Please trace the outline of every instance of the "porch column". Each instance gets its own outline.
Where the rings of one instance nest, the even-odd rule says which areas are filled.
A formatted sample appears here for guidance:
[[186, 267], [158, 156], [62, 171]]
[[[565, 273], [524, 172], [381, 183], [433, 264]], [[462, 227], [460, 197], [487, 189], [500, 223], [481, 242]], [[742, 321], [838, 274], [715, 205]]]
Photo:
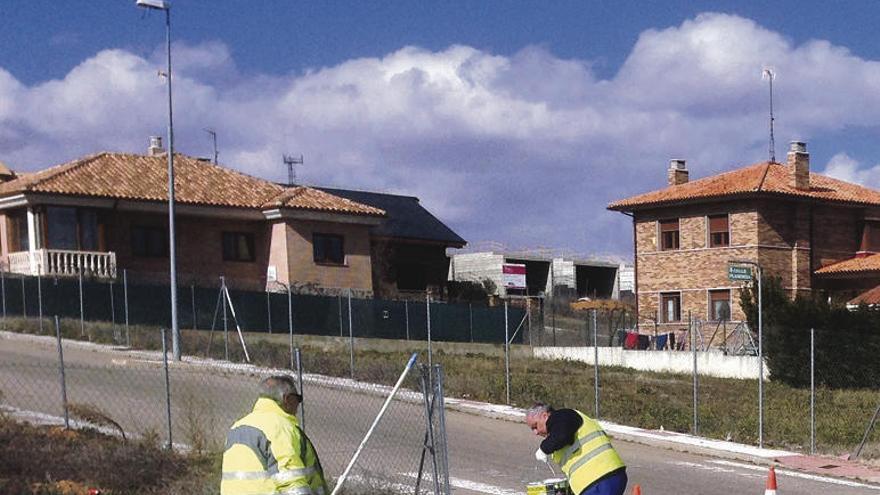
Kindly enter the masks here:
[[32, 207], [28, 205], [27, 212], [28, 246], [30, 269], [32, 275], [37, 274], [37, 234], [38, 230], [37, 221], [37, 217]]

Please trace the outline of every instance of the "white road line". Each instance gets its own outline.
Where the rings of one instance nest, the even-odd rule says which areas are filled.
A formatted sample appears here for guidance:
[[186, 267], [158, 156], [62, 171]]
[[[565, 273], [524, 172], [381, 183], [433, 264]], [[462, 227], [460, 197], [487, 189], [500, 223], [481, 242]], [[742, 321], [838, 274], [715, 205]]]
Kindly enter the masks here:
[[[450, 476], [449, 480], [451, 486], [462, 489], [492, 495], [522, 495], [523, 490], [512, 490], [488, 484]], [[415, 478], [417, 477], [417, 473], [400, 473], [404, 476]], [[424, 480], [424, 484], [429, 485], [433, 482]]]
[[[835, 478], [828, 477], [787, 470], [782, 470], [776, 469], [777, 475], [782, 475], [809, 480], [814, 481], [851, 487], [864, 488], [870, 489], [876, 491], [880, 491], [880, 486]], [[722, 460], [712, 460], [711, 463], [726, 466], [757, 471], [766, 472], [767, 468], [765, 467]]]

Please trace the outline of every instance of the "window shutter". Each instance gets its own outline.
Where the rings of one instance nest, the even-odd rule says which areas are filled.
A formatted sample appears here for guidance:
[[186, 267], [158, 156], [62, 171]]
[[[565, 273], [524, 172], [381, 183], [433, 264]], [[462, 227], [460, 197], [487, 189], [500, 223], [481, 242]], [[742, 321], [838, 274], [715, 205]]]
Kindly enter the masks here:
[[673, 220], [666, 220], [660, 222], [660, 228], [661, 232], [665, 232], [678, 231], [679, 229], [679, 219]]
[[711, 233], [718, 232], [727, 232], [729, 228], [729, 218], [727, 214], [722, 216], [715, 216], [709, 217], [709, 228]]

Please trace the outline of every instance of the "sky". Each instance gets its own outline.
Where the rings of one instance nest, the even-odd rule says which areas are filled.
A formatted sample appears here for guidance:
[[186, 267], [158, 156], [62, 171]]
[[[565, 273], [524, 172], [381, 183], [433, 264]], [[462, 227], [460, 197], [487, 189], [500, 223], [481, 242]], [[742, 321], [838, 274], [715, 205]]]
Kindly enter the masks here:
[[[812, 170], [880, 189], [880, 40], [876, 28], [880, 2], [698, 2], [694, 1], [462, 2], [385, 1], [381, 2], [212, 1], [172, 0], [172, 62], [176, 151], [195, 156], [213, 156], [209, 127], [217, 132], [220, 164], [269, 180], [287, 181], [282, 154], [303, 155], [305, 163], [297, 171], [299, 183], [412, 195], [475, 247], [498, 243], [510, 249], [550, 248], [621, 260], [632, 257], [631, 219], [605, 208], [610, 201], [665, 187], [669, 159], [686, 158], [691, 180], [768, 159], [768, 82], [760, 77], [765, 67], [774, 70], [776, 158], [783, 162], [789, 140], [807, 141]], [[0, 160], [17, 171], [32, 171], [101, 151], [146, 152], [149, 135], [166, 135], [166, 81], [157, 74], [165, 65], [165, 14], [136, 8], [134, 0], [51, 1], [47, 0], [3, 0], [0, 4]]]

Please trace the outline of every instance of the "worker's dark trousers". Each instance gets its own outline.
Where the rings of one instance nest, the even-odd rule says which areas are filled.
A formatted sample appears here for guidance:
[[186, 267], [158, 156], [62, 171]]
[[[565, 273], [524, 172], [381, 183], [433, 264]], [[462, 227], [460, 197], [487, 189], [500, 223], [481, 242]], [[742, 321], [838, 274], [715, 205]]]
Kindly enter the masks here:
[[625, 491], [628, 479], [626, 474], [625, 469], [620, 469], [594, 483], [584, 490], [580, 495], [623, 495]]

